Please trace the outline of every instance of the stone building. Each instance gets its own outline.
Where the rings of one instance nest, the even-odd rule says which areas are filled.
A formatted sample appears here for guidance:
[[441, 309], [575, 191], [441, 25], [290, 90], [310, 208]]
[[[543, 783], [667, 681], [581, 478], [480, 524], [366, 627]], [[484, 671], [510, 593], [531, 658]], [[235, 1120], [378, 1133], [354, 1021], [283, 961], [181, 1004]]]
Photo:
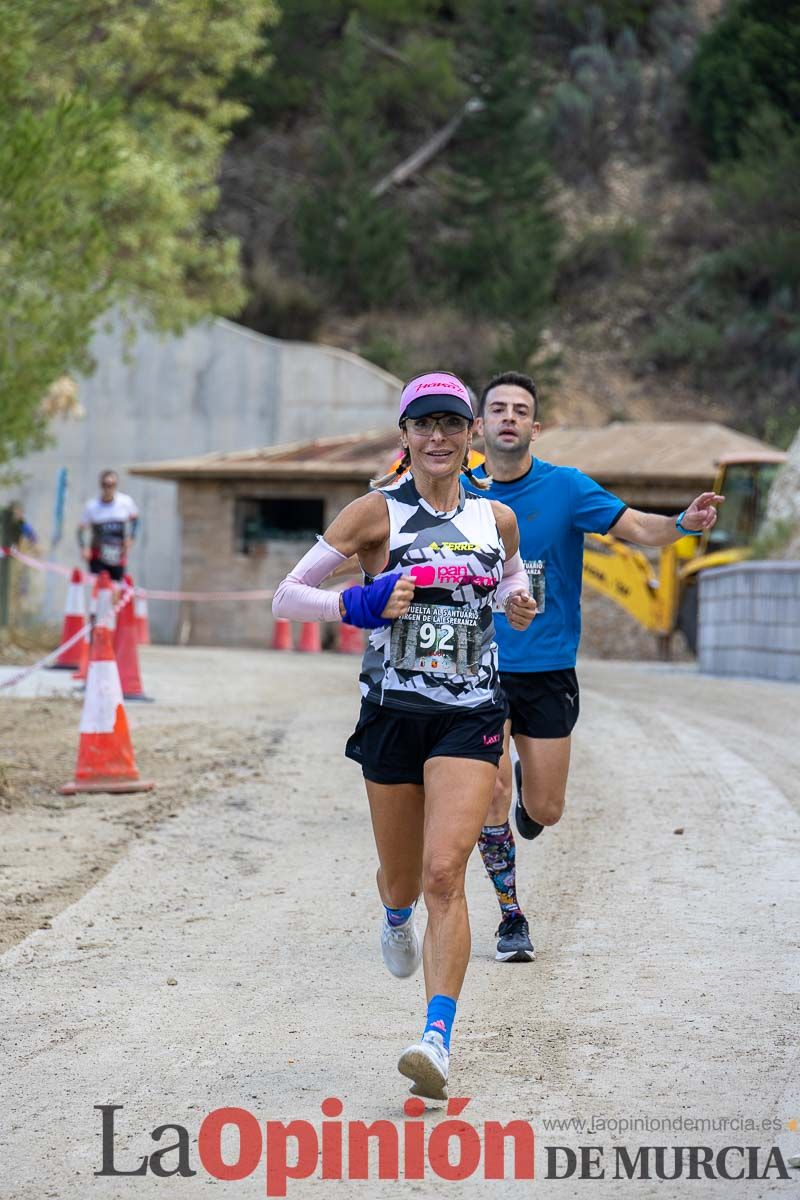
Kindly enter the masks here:
[[[180, 529], [180, 589], [187, 591], [243, 591], [273, 588], [349, 500], [366, 491], [370, 478], [386, 473], [399, 450], [398, 430], [322, 438], [275, 447], [139, 464], [128, 469], [134, 477], [177, 482]], [[678, 512], [698, 493], [711, 487], [720, 457], [775, 455], [763, 442], [714, 423], [617, 423], [594, 429], [554, 429], [545, 431], [536, 444], [536, 455], [550, 462], [579, 467], [634, 507], [669, 513]], [[269, 601], [189, 602], [182, 604], [179, 623], [182, 640], [195, 644], [268, 646], [272, 621]]]

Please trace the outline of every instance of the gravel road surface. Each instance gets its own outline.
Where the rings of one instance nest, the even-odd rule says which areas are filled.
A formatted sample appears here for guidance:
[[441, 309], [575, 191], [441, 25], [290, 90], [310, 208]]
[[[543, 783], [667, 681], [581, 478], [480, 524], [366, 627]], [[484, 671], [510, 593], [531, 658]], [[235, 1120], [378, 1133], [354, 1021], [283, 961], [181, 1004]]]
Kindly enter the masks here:
[[[67, 696], [0, 701], [0, 779], [8, 785], [0, 820], [4, 945], [0, 983], [2, 1066], [0, 1196], [22, 1200], [193, 1196], [263, 1197], [264, 1162], [243, 1181], [216, 1181], [198, 1160], [197, 1133], [205, 1114], [226, 1105], [247, 1109], [258, 1122], [305, 1120], [320, 1132], [325, 1097], [343, 1102], [342, 1122], [388, 1118], [404, 1133], [405, 1083], [394, 1068], [398, 1051], [419, 1033], [424, 1009], [422, 978], [397, 982], [380, 964], [374, 852], [359, 771], [341, 755], [358, 709], [353, 658], [150, 647], [144, 654], [145, 684], [158, 702], [128, 708], [140, 769], [160, 784], [153, 796], [56, 798], [54, 789], [72, 775], [79, 706]], [[454, 1033], [450, 1096], [471, 1097], [462, 1118], [481, 1134], [487, 1121], [529, 1121], [536, 1135], [536, 1181], [499, 1180], [439, 1178], [429, 1165], [424, 1179], [350, 1180], [288, 1180], [289, 1197], [589, 1197], [798, 1197], [800, 1176], [739, 1181], [614, 1179], [619, 1146], [634, 1158], [639, 1146], [757, 1146], [762, 1171], [773, 1144], [786, 1156], [800, 1153], [800, 955], [800, 687], [699, 677], [691, 667], [585, 661], [567, 813], [559, 826], [518, 850], [520, 889], [539, 954], [532, 965], [499, 965], [493, 958], [497, 908], [477, 854], [468, 873], [474, 949]], [[193, 1177], [101, 1176], [101, 1105], [116, 1105], [115, 1166], [127, 1170], [179, 1137], [171, 1130], [155, 1141], [150, 1131], [168, 1123], [186, 1127]], [[654, 1131], [657, 1122], [723, 1119], [758, 1122], [758, 1131]], [[575, 1148], [578, 1168], [570, 1179], [548, 1177], [548, 1146]], [[581, 1145], [603, 1147], [604, 1179], [579, 1179]], [[447, 1114], [432, 1107], [422, 1119], [427, 1138]], [[222, 1146], [228, 1162], [237, 1160], [237, 1140], [229, 1128]], [[619, 1129], [624, 1120], [650, 1121], [651, 1131]], [[585, 1132], [551, 1124], [586, 1120]], [[161, 1160], [166, 1171], [179, 1163], [174, 1150]]]

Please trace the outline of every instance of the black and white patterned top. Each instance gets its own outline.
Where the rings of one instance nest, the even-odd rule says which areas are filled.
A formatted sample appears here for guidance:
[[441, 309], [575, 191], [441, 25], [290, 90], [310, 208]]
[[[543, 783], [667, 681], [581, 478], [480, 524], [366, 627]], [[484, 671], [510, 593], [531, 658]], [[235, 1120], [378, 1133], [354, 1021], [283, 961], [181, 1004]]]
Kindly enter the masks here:
[[372, 631], [363, 660], [360, 685], [363, 698], [378, 704], [413, 712], [442, 712], [445, 708], [464, 707], [473, 709], [501, 704], [492, 608], [493, 594], [502, 576], [506, 553], [489, 499], [468, 495], [460, 484], [458, 506], [450, 512], [438, 512], [420, 496], [410, 473], [399, 483], [380, 490], [387, 503], [390, 525], [388, 563], [378, 577], [399, 569], [417, 583], [414, 599], [407, 615], [390, 626]]

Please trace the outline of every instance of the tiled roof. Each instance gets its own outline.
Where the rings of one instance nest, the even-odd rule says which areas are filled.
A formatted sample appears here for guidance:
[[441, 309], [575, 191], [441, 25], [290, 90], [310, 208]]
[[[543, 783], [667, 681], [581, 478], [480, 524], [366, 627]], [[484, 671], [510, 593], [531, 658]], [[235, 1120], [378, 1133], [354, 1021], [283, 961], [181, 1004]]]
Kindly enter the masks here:
[[[783, 454], [759, 440], [714, 422], [615, 422], [600, 428], [554, 428], [543, 431], [535, 445], [536, 456], [556, 464], [576, 466], [600, 481], [712, 480], [720, 459], [741, 457], [750, 461], [755, 457], [782, 462]], [[175, 480], [255, 477], [267, 479], [300, 478], [364, 480], [385, 472], [400, 450], [397, 428], [282, 445], [134, 465], [128, 469], [136, 475]]]

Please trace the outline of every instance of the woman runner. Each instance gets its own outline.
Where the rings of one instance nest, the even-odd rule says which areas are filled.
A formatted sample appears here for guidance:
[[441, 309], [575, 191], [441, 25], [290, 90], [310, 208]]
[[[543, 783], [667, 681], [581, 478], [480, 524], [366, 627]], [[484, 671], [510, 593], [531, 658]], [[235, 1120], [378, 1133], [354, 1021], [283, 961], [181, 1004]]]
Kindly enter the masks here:
[[[484, 823], [502, 750], [505, 709], [498, 681], [492, 604], [503, 605], [511, 628], [525, 630], [536, 613], [518, 551], [519, 533], [515, 516], [505, 505], [465, 493], [458, 476], [465, 470], [479, 490], [489, 485], [471, 476], [467, 465], [474, 419], [467, 388], [452, 374], [435, 371], [412, 379], [402, 391], [399, 420], [403, 457], [395, 473], [372, 483], [374, 490], [350, 503], [277, 589], [272, 608], [276, 617], [346, 621], [372, 630], [361, 670], [361, 715], [344, 753], [362, 766], [379, 862], [377, 886], [384, 907], [381, 946], [385, 966], [398, 978], [412, 975], [423, 959], [428, 1008], [422, 1038], [402, 1052], [398, 1065], [417, 1095], [445, 1100], [451, 1030], [470, 952], [470, 930], [464, 889], [466, 864]], [[322, 590], [318, 585], [352, 554], [357, 554], [367, 581], [340, 594]], [[421, 892], [429, 914], [423, 949], [416, 929], [414, 910]]]

